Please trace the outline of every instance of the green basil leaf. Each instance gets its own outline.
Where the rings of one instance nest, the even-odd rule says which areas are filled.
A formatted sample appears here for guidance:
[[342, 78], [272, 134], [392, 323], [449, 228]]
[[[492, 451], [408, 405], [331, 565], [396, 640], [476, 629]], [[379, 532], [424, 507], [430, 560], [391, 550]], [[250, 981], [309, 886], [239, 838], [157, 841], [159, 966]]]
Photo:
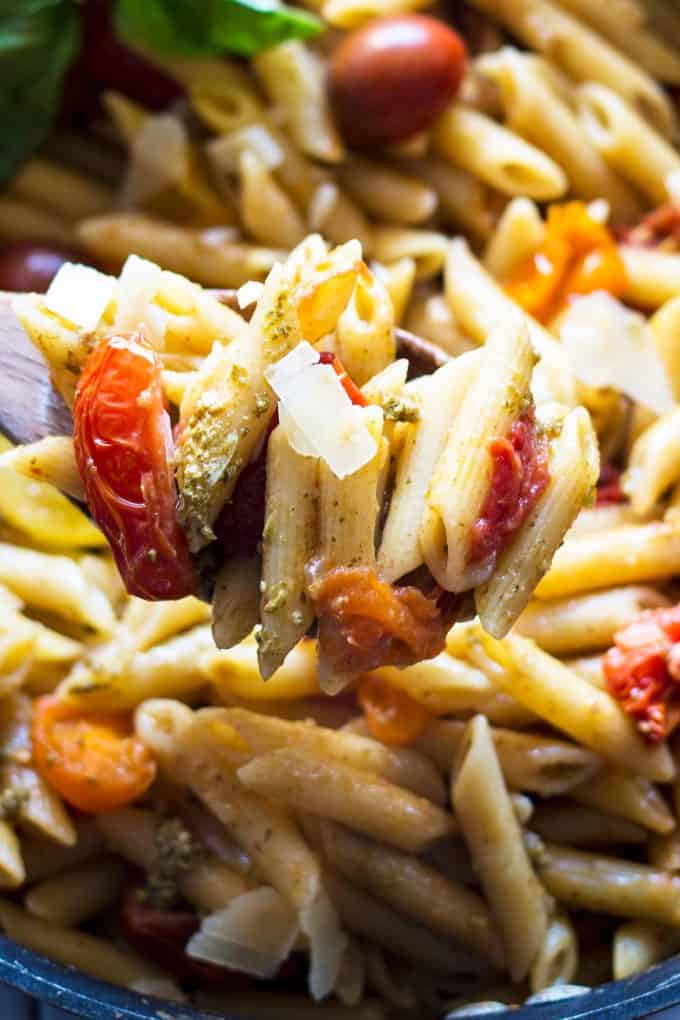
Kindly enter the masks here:
[[144, 0], [119, 0], [117, 10], [117, 29], [124, 40], [167, 55], [196, 56], [217, 55], [226, 52], [249, 56], [290, 39], [311, 37], [322, 30], [322, 23], [308, 12], [288, 6], [275, 0]]
[[0, 184], [9, 179], [42, 142], [52, 126], [59, 106], [64, 76], [78, 49], [80, 19], [73, 0], [0, 0], [0, 125], [3, 140], [0, 149]]

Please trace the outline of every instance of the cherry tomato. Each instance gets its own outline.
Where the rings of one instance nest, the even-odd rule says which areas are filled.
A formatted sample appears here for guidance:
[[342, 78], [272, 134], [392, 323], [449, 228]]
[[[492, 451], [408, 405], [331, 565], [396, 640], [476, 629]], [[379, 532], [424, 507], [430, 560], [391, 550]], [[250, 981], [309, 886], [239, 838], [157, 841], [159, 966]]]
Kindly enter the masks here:
[[107, 715], [100, 714], [84, 715], [80, 708], [46, 695], [35, 702], [32, 729], [32, 748], [34, 762], [39, 773], [68, 803], [84, 812], [95, 813], [120, 807], [138, 798], [154, 782], [156, 765], [148, 749], [134, 734], [131, 717], [125, 714]]
[[160, 361], [142, 332], [106, 339], [90, 354], [78, 383], [74, 408], [74, 434], [76, 458], [91, 513], [106, 535], [129, 593], [150, 600], [177, 599], [196, 592], [196, 579], [186, 540], [176, 518], [176, 491], [172, 465], [174, 453], [170, 422], [162, 391]]
[[369, 731], [374, 738], [386, 744], [397, 746], [413, 743], [421, 734], [432, 718], [428, 711], [405, 692], [389, 684], [378, 675], [367, 675], [361, 680], [358, 690], [358, 700], [363, 710]]
[[371, 147], [398, 143], [430, 127], [458, 92], [466, 66], [466, 47], [459, 34], [437, 19], [422, 15], [404, 15], [373, 20], [367, 25], [347, 35], [336, 49], [330, 62], [328, 84], [330, 102], [340, 129], [349, 144], [356, 147]]
[[73, 261], [82, 263], [84, 260], [81, 254], [75, 250], [28, 242], [16, 242], [0, 248], [0, 290], [19, 292], [32, 292], [45, 293], [53, 277], [65, 262]]

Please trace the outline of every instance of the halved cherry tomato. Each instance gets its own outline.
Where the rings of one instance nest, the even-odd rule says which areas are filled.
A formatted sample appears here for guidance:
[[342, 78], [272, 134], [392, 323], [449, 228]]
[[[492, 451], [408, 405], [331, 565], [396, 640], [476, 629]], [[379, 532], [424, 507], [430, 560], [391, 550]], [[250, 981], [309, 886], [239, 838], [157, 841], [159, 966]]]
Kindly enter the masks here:
[[541, 322], [548, 322], [566, 306], [571, 296], [605, 290], [617, 298], [624, 293], [627, 283], [625, 267], [612, 235], [605, 225], [592, 218], [586, 206], [581, 201], [549, 206], [545, 239], [537, 252], [517, 268], [506, 283], [506, 290], [515, 301]]
[[196, 592], [196, 578], [184, 534], [176, 518], [177, 495], [172, 466], [174, 452], [170, 421], [163, 397], [160, 361], [142, 332], [129, 335], [114, 336], [100, 343], [88, 358], [78, 383], [74, 408], [74, 437], [76, 458], [91, 513], [107, 537], [128, 592], [148, 600], [171, 600]]
[[72, 806], [86, 813], [96, 813], [120, 807], [134, 800], [146, 791], [155, 778], [156, 764], [147, 747], [134, 734], [129, 714], [83, 714], [80, 708], [46, 695], [35, 702], [32, 729], [32, 749], [35, 766], [42, 777]]
[[382, 677], [375, 675], [367, 675], [360, 681], [357, 698], [364, 712], [369, 731], [374, 738], [386, 744], [397, 746], [411, 744], [420, 736], [432, 717], [424, 707], [405, 692], [387, 683]]
[[603, 671], [609, 693], [620, 702], [625, 712], [634, 720], [639, 731], [651, 742], [657, 742], [667, 738], [680, 722], [680, 661], [677, 654], [680, 644], [680, 605], [670, 608], [644, 611], [614, 635], [615, 645], [603, 656]]

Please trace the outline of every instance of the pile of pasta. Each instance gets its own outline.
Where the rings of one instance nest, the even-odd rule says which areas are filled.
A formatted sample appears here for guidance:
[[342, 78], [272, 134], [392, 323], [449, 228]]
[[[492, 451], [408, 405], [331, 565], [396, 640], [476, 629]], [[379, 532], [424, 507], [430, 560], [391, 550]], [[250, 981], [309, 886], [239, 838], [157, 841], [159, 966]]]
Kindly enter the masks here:
[[[57, 134], [0, 195], [0, 238], [78, 245], [103, 265], [124, 267], [118, 279], [93, 271], [55, 296], [22, 296], [14, 306], [69, 404], [87, 356], [99, 340], [142, 325], [162, 366], [162, 389], [172, 409], [191, 408], [223, 384], [233, 411], [242, 358], [279, 402], [279, 424], [269, 437], [265, 540], [260, 555], [228, 561], [217, 576], [214, 610], [196, 597], [150, 603], [125, 593], [100, 532], [55, 490], [84, 497], [69, 436], [1, 453], [0, 476], [0, 923], [6, 935], [53, 959], [129, 988], [235, 1014], [378, 1018], [405, 1011], [444, 1016], [483, 1000], [510, 1004], [578, 991], [641, 971], [680, 949], [680, 800], [675, 606], [680, 565], [680, 169], [677, 115], [665, 85], [680, 85], [680, 56], [652, 32], [634, 0], [475, 0], [484, 30], [458, 96], [430, 130], [399, 146], [360, 155], [344, 146], [324, 89], [329, 55], [341, 34], [376, 17], [421, 8], [410, 0], [328, 0], [315, 6], [332, 31], [313, 42], [284, 42], [250, 62], [173, 60], [164, 67], [184, 85], [188, 103], [157, 114], [113, 92], [105, 103], [126, 155], [122, 178], [112, 182], [100, 142]], [[474, 592], [476, 617], [450, 626], [438, 655], [417, 663], [337, 674], [309, 636], [308, 562], [316, 557], [374, 567], [391, 584], [426, 566], [443, 589]], [[483, 501], [479, 467], [489, 448], [530, 405], [549, 447], [549, 483], [488, 576], [472, 578], [456, 528], [468, 537]], [[343, 477], [303, 446], [325, 438], [324, 407], [304, 419], [289, 382], [317, 363], [319, 351], [338, 356], [365, 404], [355, 439], [371, 456]], [[234, 480], [215, 451], [208, 473], [204, 456], [179, 464], [186, 529], [197, 552]], [[89, 740], [126, 749], [146, 780], [114, 803], [89, 766]], [[652, 642], [665, 671], [651, 695], [614, 675], [622, 656]], [[437, 371], [413, 379], [395, 347], [395, 326], [434, 344]], [[264, 431], [254, 419], [235, 439], [230, 455], [244, 468]], [[59, 754], [44, 748], [45, 718], [63, 736]], [[204, 288], [239, 288], [235, 307]]]

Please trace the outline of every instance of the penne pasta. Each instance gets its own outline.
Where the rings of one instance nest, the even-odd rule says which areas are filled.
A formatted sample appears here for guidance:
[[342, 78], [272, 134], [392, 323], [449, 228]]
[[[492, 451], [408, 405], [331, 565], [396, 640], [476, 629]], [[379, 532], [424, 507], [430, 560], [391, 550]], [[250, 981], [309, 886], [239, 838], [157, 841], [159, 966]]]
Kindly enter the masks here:
[[563, 418], [561, 410], [543, 406], [538, 412], [538, 421], [549, 431], [556, 426], [558, 433], [550, 442], [549, 482], [528, 516], [499, 555], [492, 576], [475, 591], [475, 603], [482, 625], [494, 637], [503, 637], [524, 609], [540, 581], [547, 571], [565, 536], [595, 485], [599, 472], [599, 458], [596, 439], [588, 414], [583, 408], [576, 408]]
[[[463, 330], [478, 343], [484, 343], [495, 328], [515, 319], [521, 313], [518, 307], [504, 292], [473, 255], [465, 241], [457, 239], [448, 244], [444, 284], [445, 296]], [[551, 335], [535, 320], [525, 315], [533, 350], [542, 359], [533, 371], [532, 390], [537, 405], [549, 401], [556, 401], [570, 408], [576, 404], [573, 376], [564, 351]]]
[[567, 191], [567, 180], [561, 167], [540, 150], [483, 114], [460, 105], [452, 105], [437, 123], [433, 135], [433, 144], [437, 154], [507, 195], [524, 195], [537, 200], [556, 199]]
[[534, 593], [540, 599], [571, 595], [590, 590], [613, 586], [663, 580], [677, 572], [680, 555], [680, 534], [674, 522], [653, 522], [646, 524], [623, 525], [606, 532], [584, 534], [568, 539], [555, 555], [550, 570], [539, 583]]
[[578, 98], [582, 121], [592, 144], [614, 169], [655, 203], [662, 203], [670, 198], [666, 182], [670, 175], [680, 169], [680, 157], [669, 142], [615, 92], [601, 84], [587, 83], [579, 89]]
[[451, 780], [451, 796], [454, 809], [485, 894], [502, 935], [508, 971], [512, 980], [518, 982], [525, 978], [532, 966], [545, 939], [548, 925], [547, 898], [535, 876], [523, 842], [522, 831], [513, 810], [487, 721], [479, 714], [466, 727], [453, 769]]
[[212, 636], [217, 647], [228, 649], [247, 638], [259, 620], [260, 586], [262, 563], [259, 556], [253, 556], [247, 559], [236, 557], [225, 562], [216, 576], [212, 612]]
[[669, 927], [646, 921], [630, 921], [619, 926], [614, 934], [612, 956], [613, 976], [615, 980], [621, 980], [646, 970], [655, 963], [676, 952], [680, 947], [680, 934], [677, 928]]
[[436, 210], [438, 201], [436, 191], [422, 183], [415, 177], [411, 177], [389, 166], [378, 163], [361, 156], [353, 155], [338, 170], [338, 180], [344, 189], [364, 211], [377, 219], [407, 226], [416, 225], [429, 219]]
[[517, 621], [515, 630], [525, 637], [532, 639], [546, 651], [558, 656], [579, 654], [592, 649], [609, 647], [616, 632], [645, 610], [660, 608], [666, 604], [662, 595], [654, 589], [640, 586], [630, 586], [610, 589], [564, 599], [537, 600], [529, 604]]
[[492, 918], [481, 896], [461, 884], [447, 879], [416, 857], [382, 845], [373, 843], [325, 820], [322, 828], [324, 850], [331, 863], [346, 878], [358, 884], [370, 894], [386, 902], [401, 914], [408, 916], [471, 951], [499, 969], [503, 964], [503, 948]]
[[671, 134], [674, 121], [672, 110], [662, 90], [653, 79], [594, 31], [549, 0], [475, 0], [475, 5], [494, 17], [523, 42], [557, 64], [560, 68], [577, 81], [596, 81], [617, 92], [643, 113], [666, 134]]
[[264, 754], [238, 769], [239, 780], [249, 789], [264, 796], [277, 798], [291, 807], [347, 824], [359, 831], [403, 849], [417, 852], [435, 840], [456, 831], [453, 818], [431, 802], [364, 770], [340, 761], [329, 761], [310, 751], [285, 748]]
[[25, 898], [25, 906], [29, 913], [46, 922], [72, 928], [104, 911], [118, 900], [123, 890], [125, 881], [125, 867], [118, 858], [108, 857], [60, 875], [49, 878], [31, 888]]
[[680, 913], [680, 881], [660, 871], [619, 858], [610, 857], [542, 842], [536, 837], [537, 841], [531, 853], [539, 877], [550, 894], [563, 904], [574, 909], [610, 914], [615, 916], [677, 926]]
[[516, 197], [508, 203], [486, 245], [483, 262], [486, 270], [493, 276], [501, 280], [509, 277], [512, 272], [534, 254], [544, 240], [545, 228], [538, 206], [530, 199], [523, 197]]
[[624, 490], [630, 499], [633, 511], [640, 518], [650, 513], [665, 493], [680, 480], [680, 410], [673, 410], [657, 420], [638, 436], [634, 443], [629, 457], [627, 470], [623, 482]]
[[591, 849], [602, 846], [620, 846], [646, 844], [648, 833], [641, 825], [565, 799], [557, 799], [538, 805], [531, 817], [531, 829], [544, 839], [562, 845]]
[[[600, 759], [585, 748], [554, 738], [492, 726], [490, 734], [504, 779], [510, 789], [538, 794], [543, 797], [564, 794], [590, 781], [600, 767]], [[417, 747], [431, 758], [442, 771], [449, 774], [464, 745], [464, 736], [467, 724], [461, 721], [445, 719], [431, 721], [417, 741]]]
[[569, 792], [573, 799], [609, 814], [624, 818], [654, 832], [669, 833], [675, 828], [675, 821], [665, 799], [659, 790], [645, 777], [625, 771], [606, 768], [585, 783]]
[[[503, 103], [506, 122], [512, 130], [550, 156], [564, 170], [572, 192], [586, 199], [598, 199], [605, 195], [615, 217], [623, 220], [632, 219], [639, 213], [639, 204], [634, 193], [609, 166], [601, 146], [594, 145], [586, 129], [568, 103], [552, 85], [550, 75], [553, 69], [540, 58], [527, 55], [509, 46], [483, 57], [477, 63], [478, 69], [498, 85]], [[584, 86], [584, 91], [598, 86]]]
[[531, 641], [514, 634], [500, 643], [479, 629], [478, 637], [486, 653], [509, 672], [497, 675], [503, 687], [523, 704], [549, 723], [610, 761], [652, 780], [666, 781], [674, 777], [675, 768], [667, 747], [662, 744], [654, 748], [645, 742], [618, 703], [606, 692], [593, 687], [558, 661], [540, 649]]
[[626, 270], [627, 286], [624, 296], [626, 301], [635, 306], [654, 310], [659, 308], [669, 301], [680, 295], [680, 255], [658, 249], [646, 248], [623, 244], [618, 247]]
[[563, 984], [570, 984], [574, 979], [578, 968], [579, 956], [579, 947], [575, 930], [566, 914], [559, 914], [549, 921], [543, 940], [530, 971], [530, 986], [533, 994]]

